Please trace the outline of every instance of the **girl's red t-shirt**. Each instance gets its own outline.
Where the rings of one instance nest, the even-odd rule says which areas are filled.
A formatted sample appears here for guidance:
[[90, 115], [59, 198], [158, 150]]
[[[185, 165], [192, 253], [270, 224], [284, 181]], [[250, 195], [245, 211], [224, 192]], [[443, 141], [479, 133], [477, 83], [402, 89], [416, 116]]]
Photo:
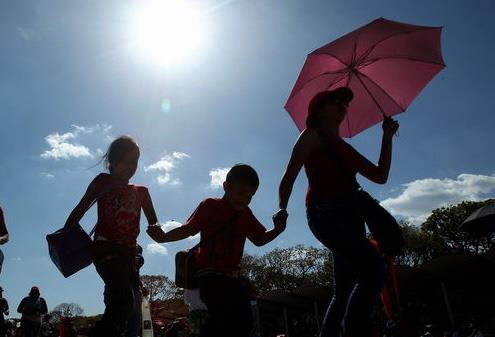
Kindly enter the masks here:
[[137, 237], [140, 231], [140, 217], [142, 208], [150, 205], [151, 201], [147, 187], [138, 185], [117, 183], [109, 174], [102, 173], [96, 177], [94, 181], [96, 198], [99, 198], [97, 202], [98, 210], [97, 209], [98, 219], [95, 232], [95, 238], [100, 237], [115, 243], [134, 247], [136, 245]]

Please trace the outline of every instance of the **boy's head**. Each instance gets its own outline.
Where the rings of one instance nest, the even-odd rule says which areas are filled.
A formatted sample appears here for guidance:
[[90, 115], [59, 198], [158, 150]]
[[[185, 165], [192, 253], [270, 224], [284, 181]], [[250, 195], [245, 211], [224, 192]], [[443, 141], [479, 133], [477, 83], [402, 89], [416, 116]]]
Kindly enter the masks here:
[[226, 180], [223, 184], [225, 194], [225, 198], [236, 210], [240, 210], [248, 206], [259, 185], [259, 179], [257, 173], [251, 166], [244, 164], [236, 164], [227, 172]]

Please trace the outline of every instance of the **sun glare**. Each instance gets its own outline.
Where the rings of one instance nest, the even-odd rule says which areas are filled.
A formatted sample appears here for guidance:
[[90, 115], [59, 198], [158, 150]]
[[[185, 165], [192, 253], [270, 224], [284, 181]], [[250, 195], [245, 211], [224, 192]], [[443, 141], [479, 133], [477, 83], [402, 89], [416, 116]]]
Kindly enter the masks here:
[[199, 12], [190, 5], [188, 1], [174, 0], [163, 0], [150, 2], [138, 12], [134, 28], [135, 42], [139, 51], [142, 55], [163, 66], [170, 66], [182, 62], [196, 54], [200, 47], [203, 41], [202, 33], [204, 28], [201, 22], [201, 16]]

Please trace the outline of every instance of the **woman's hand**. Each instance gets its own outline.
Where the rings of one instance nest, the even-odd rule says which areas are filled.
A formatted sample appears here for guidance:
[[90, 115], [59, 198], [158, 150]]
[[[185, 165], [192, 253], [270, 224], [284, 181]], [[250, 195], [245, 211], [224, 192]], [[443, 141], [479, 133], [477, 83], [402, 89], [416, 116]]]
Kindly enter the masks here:
[[383, 121], [382, 126], [384, 137], [386, 137], [390, 139], [396, 134], [399, 128], [399, 123], [395, 120], [390, 117], [386, 117]]
[[284, 209], [279, 209], [272, 217], [273, 222], [276, 230], [280, 232], [282, 232], [285, 230], [287, 221], [288, 215], [287, 211]]

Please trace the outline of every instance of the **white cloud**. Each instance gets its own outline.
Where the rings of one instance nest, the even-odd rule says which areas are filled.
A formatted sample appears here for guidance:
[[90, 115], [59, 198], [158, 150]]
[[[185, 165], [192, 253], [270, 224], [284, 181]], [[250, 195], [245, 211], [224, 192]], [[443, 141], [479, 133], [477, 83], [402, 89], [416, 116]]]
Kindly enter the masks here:
[[40, 173], [41, 177], [42, 177], [46, 179], [51, 179], [55, 177], [53, 174], [46, 172], [42, 172]]
[[84, 126], [72, 125], [73, 131], [60, 134], [59, 132], [55, 132], [45, 137], [46, 142], [50, 148], [41, 154], [40, 157], [44, 159], [56, 159], [54, 160], [86, 157], [94, 157], [91, 151], [87, 146], [76, 143], [75, 140], [83, 134], [87, 135], [97, 132], [101, 132], [105, 134], [111, 129], [111, 126], [103, 124], [98, 124], [88, 127]]
[[45, 139], [49, 146], [50, 146], [51, 150], [47, 150], [40, 156], [45, 159], [49, 159], [51, 158], [56, 160], [63, 159], [68, 159], [72, 157], [78, 158], [81, 157], [93, 157], [89, 149], [85, 146], [69, 142], [69, 140], [75, 138], [74, 134], [70, 132], [62, 134], [55, 132], [55, 133], [48, 135]]
[[152, 254], [167, 255], [168, 255], [168, 249], [162, 245], [158, 243], [154, 242], [147, 245], [146, 249], [148, 253]]
[[185, 159], [190, 157], [188, 154], [180, 152], [174, 152], [171, 154], [167, 154], [161, 157], [160, 160], [148, 166], [144, 167], [144, 172], [151, 172], [155, 171], [159, 173], [156, 179], [159, 184], [163, 185], [168, 184], [168, 185], [177, 186], [182, 184], [181, 180], [177, 178], [172, 179], [171, 172], [175, 169], [179, 162]]
[[34, 35], [34, 31], [31, 29], [30, 29], [23, 27], [18, 27], [17, 30], [19, 34], [23, 39], [28, 41], [33, 39]]
[[391, 212], [392, 214], [402, 216], [415, 224], [421, 224], [430, 215], [432, 210], [449, 205], [456, 204], [462, 201], [468, 200], [477, 201], [488, 198], [495, 193], [495, 174], [490, 176], [469, 174], [461, 174], [455, 179], [448, 178], [440, 179], [429, 178], [417, 180], [403, 185], [404, 189], [400, 195], [396, 197], [383, 200], [381, 204]]
[[210, 182], [210, 187], [213, 189], [221, 188], [226, 178], [226, 176], [230, 168], [218, 168], [210, 170], [209, 175], [211, 179]]

